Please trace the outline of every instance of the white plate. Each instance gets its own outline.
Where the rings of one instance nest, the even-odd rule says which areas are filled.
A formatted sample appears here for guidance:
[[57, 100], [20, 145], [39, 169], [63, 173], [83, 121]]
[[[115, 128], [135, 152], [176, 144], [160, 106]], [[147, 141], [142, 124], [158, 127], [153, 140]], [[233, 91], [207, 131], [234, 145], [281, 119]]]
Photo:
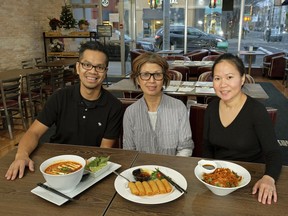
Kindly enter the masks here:
[[[173, 187], [173, 188], [172, 192], [166, 194], [162, 194], [151, 196], [139, 196], [133, 195], [130, 191], [127, 180], [119, 176], [117, 176], [116, 180], [115, 178], [114, 186], [119, 195], [128, 200], [136, 203], [147, 204], [157, 204], [166, 203], [174, 200], [181, 196], [183, 194]], [[132, 181], [134, 180], [132, 173], [133, 170], [141, 168], [152, 170], [156, 170], [154, 169], [157, 168], [172, 179], [175, 182], [179, 185], [184, 189], [186, 190], [187, 188], [187, 182], [184, 176], [178, 172], [170, 168], [154, 165], [145, 165], [141, 166], [133, 167], [122, 172], [121, 175], [125, 176], [126, 177]]]
[[[79, 194], [96, 183], [110, 174], [114, 171], [121, 167], [121, 165], [116, 163], [111, 162], [107, 162], [109, 163], [109, 168], [107, 171], [96, 177], [94, 177], [91, 175], [86, 179], [82, 182], [79, 183], [74, 191], [67, 193], [65, 193], [66, 195], [72, 198]], [[32, 193], [42, 198], [55, 204], [59, 206], [63, 204], [69, 200], [60, 196], [41, 187], [37, 186], [37, 187], [31, 190]]]

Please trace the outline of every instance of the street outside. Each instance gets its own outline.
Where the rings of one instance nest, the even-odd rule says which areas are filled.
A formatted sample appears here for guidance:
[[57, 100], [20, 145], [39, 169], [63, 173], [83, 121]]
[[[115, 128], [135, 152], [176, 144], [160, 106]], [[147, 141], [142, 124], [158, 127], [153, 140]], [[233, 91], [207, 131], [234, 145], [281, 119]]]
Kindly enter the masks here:
[[[269, 53], [284, 52], [288, 53], [288, 34], [283, 34], [283, 38], [281, 42], [277, 41], [278, 42], [271, 42], [264, 41], [264, 39], [263, 32], [257, 31], [251, 31], [248, 33], [243, 38], [242, 37], [240, 50], [245, 50], [244, 46], [245, 47], [250, 47], [248, 46], [258, 47], [258, 50], [262, 51], [268, 54]], [[228, 51], [234, 54], [237, 54], [238, 46], [238, 38], [234, 38], [236, 39], [228, 39], [229, 44]], [[263, 55], [258, 55], [257, 54], [255, 63], [253, 63], [253, 67], [254, 66], [262, 67]], [[243, 56], [240, 57], [244, 60]]]

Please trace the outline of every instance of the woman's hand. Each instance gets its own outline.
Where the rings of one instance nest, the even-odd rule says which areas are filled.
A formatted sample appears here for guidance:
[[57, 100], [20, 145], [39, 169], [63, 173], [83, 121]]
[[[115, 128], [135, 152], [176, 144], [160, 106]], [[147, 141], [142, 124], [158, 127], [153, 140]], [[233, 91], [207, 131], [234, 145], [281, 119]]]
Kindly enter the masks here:
[[258, 190], [258, 201], [263, 203], [264, 204], [271, 204], [272, 198], [274, 202], [277, 202], [277, 195], [275, 183], [275, 180], [271, 177], [267, 175], [264, 175], [261, 179], [257, 181], [252, 190], [252, 194], [256, 194]]

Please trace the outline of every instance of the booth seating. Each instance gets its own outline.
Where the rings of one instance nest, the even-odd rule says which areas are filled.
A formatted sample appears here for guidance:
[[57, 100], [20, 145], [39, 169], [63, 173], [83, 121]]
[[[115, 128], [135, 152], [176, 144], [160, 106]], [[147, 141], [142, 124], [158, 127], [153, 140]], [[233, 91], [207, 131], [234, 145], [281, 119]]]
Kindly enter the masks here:
[[286, 65], [286, 60], [282, 57], [285, 57], [286, 53], [284, 52], [279, 52], [277, 53], [269, 54], [264, 56], [263, 59], [263, 76], [267, 76], [266, 75], [270, 78], [279, 78], [279, 77], [283, 78], [284, 74], [285, 67]]
[[203, 58], [210, 55], [220, 55], [225, 53], [226, 52], [216, 50], [201, 49], [197, 50], [196, 50], [189, 52], [183, 55], [189, 57], [191, 61], [202, 61]]

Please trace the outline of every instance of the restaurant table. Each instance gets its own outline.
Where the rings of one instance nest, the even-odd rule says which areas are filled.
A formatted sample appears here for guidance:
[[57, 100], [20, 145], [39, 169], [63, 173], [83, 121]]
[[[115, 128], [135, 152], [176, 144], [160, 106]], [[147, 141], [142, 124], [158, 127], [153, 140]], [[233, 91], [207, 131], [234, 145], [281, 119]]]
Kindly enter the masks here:
[[[194, 169], [198, 162], [201, 158], [159, 155], [155, 154], [148, 154], [135, 151], [70, 145], [46, 143], [38, 146], [31, 156], [35, 163], [35, 172], [26, 171], [25, 176], [21, 179], [17, 179], [13, 181], [7, 181], [4, 176], [10, 164], [14, 159], [16, 150], [11, 151], [0, 159], [0, 204], [0, 215], [67, 215], [71, 216], [88, 215], [106, 215], [110, 216], [127, 215], [234, 215], [286, 215], [288, 199], [288, 190], [287, 186], [288, 176], [288, 166], [283, 166], [281, 174], [276, 184], [278, 195], [278, 202], [270, 205], [263, 205], [257, 201], [257, 195], [252, 195], [251, 190], [256, 181], [262, 177], [264, 170], [264, 164], [240, 162], [233, 162], [242, 166], [248, 170], [251, 175], [251, 182], [246, 186], [226, 196], [218, 196], [209, 191], [194, 175]], [[45, 160], [51, 157], [63, 154], [72, 154], [79, 155], [85, 158], [102, 155], [110, 155], [110, 161], [123, 165], [117, 172], [121, 172], [136, 166], [148, 165], [163, 166], [179, 172], [187, 180], [187, 194], [183, 194], [178, 198], [169, 202], [155, 205], [134, 203], [125, 199], [117, 193], [114, 187], [116, 177], [113, 173], [106, 177], [75, 197], [75, 201], [64, 203], [61, 207], [51, 203], [35, 195], [30, 192], [38, 182], [43, 182], [44, 179], [39, 169], [40, 164]]]
[[170, 68], [172, 69], [176, 67], [188, 67], [189, 69], [189, 76], [192, 77], [196, 75], [198, 77], [199, 75], [197, 71], [199, 67], [212, 67], [214, 63], [214, 61], [188, 61], [180, 60], [177, 60], [173, 61], [168, 61], [169, 67]]
[[217, 215], [221, 216], [228, 215], [262, 215], [287, 215], [288, 191], [287, 185], [288, 177], [288, 166], [283, 166], [282, 172], [276, 184], [278, 196], [278, 202], [270, 205], [264, 205], [258, 202], [257, 195], [252, 195], [251, 193], [253, 185], [263, 176], [264, 170], [264, 165], [254, 163], [238, 162], [232, 161], [247, 169], [250, 173], [251, 177], [250, 183], [246, 186], [237, 190], [226, 196], [219, 196], [215, 195], [209, 190], [198, 180], [194, 174], [194, 170], [198, 161], [202, 158], [173, 156], [158, 155], [139, 153], [132, 166], [151, 165], [156, 165], [167, 167], [176, 170], [184, 176], [188, 185], [187, 194], [183, 194], [177, 199], [170, 202], [156, 205], [141, 204], [129, 201], [117, 194], [110, 205], [105, 215], [109, 216], [128, 215], [190, 215], [197, 215], [201, 216], [212, 215]]
[[67, 58], [65, 59], [64, 59], [52, 61], [41, 63], [36, 65], [36, 67], [43, 68], [47, 68], [64, 67], [71, 66], [75, 65], [78, 60], [78, 58]]
[[137, 151], [124, 151], [120, 149], [112, 149], [102, 148], [71, 145], [55, 144], [46, 143], [38, 146], [31, 156], [35, 163], [35, 172], [31, 172], [26, 169], [26, 175], [21, 179], [17, 179], [13, 181], [7, 181], [4, 176], [9, 166], [14, 159], [16, 151], [12, 151], [0, 159], [0, 215], [39, 215], [43, 216], [48, 215], [67, 215], [72, 216], [87, 215], [103, 215], [116, 193], [114, 186], [115, 175], [111, 174], [93, 185], [75, 197], [76, 201], [64, 203], [62, 206], [58, 206], [37, 196], [30, 192], [34, 188], [36, 187], [38, 182], [45, 182], [45, 181], [39, 169], [40, 164], [45, 160], [51, 157], [64, 154], [72, 154], [81, 156], [86, 159], [87, 159], [93, 156], [110, 155], [110, 161], [122, 165], [122, 166], [118, 171], [120, 172], [130, 167], [137, 156]]
[[32, 69], [17, 69], [5, 70], [1, 70], [0, 73], [0, 79], [8, 79], [17, 77], [21, 75], [22, 77], [26, 77], [27, 74], [32, 73], [36, 73], [45, 71], [45, 69], [40, 69], [34, 68]]
[[174, 55], [181, 54], [185, 51], [181, 50], [161, 50], [156, 53], [161, 54]]
[[[171, 81], [170, 84], [167, 89], [164, 90], [165, 93], [172, 96], [216, 96], [213, 88], [212, 87], [212, 82], [204, 82], [182, 81]], [[118, 82], [114, 83], [105, 89], [109, 91], [114, 92], [140, 93], [143, 91], [139, 88], [135, 88], [133, 81], [130, 79], [123, 79]], [[260, 84], [245, 84], [242, 89], [244, 93], [245, 93], [253, 98], [258, 99], [268, 99], [269, 97]]]
[[243, 51], [239, 51], [240, 56], [241, 55], [245, 55], [243, 56], [247, 55], [249, 59], [248, 66], [248, 74], [251, 75], [252, 59], [253, 56], [260, 55], [264, 55], [265, 53], [261, 51], [251, 51], [241, 50]]
[[207, 67], [210, 66], [212, 67], [214, 63], [214, 61], [188, 61], [180, 60], [177, 60], [173, 61], [169, 61], [168, 63], [170, 67], [177, 67], [181, 66], [190, 67], [205, 67], [203, 66]]

